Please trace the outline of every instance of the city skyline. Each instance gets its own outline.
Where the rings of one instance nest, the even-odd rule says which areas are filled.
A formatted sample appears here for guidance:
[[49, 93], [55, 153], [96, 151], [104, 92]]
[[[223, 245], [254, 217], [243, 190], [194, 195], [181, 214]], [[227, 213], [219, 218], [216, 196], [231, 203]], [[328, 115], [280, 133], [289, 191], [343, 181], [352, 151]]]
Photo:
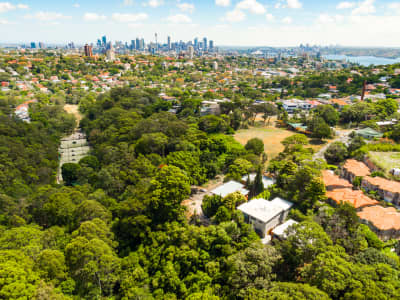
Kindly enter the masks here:
[[218, 41], [218, 45], [233, 46], [294, 46], [304, 43], [323, 45], [338, 44], [348, 46], [398, 47], [397, 36], [400, 25], [400, 2], [387, 0], [337, 1], [330, 0], [322, 2], [299, 0], [278, 0], [274, 1], [252, 0], [211, 0], [201, 1], [179, 0], [119, 0], [111, 1], [75, 0], [54, 3], [47, 0], [25, 0], [18, 1], [10, 0], [6, 2], [0, 2], [0, 32], [2, 36], [1, 43], [27, 43], [31, 41], [41, 41], [47, 44], [65, 44], [73, 40], [76, 44], [95, 43], [94, 36], [108, 35], [114, 40], [129, 41], [138, 37], [143, 38], [148, 41], [154, 41], [154, 33], [158, 32], [158, 40], [165, 42], [170, 35], [173, 40], [191, 41], [196, 35], [200, 40], [205, 36], [210, 40]]

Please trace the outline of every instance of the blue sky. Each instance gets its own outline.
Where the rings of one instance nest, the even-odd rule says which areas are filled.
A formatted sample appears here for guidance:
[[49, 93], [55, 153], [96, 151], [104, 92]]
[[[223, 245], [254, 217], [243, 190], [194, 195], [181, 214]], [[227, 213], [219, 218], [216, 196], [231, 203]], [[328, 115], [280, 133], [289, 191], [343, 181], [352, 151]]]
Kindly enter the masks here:
[[56, 0], [9, 0], [5, 2], [0, 2], [0, 43], [40, 41], [47, 43], [65, 43], [71, 41], [78, 43], [95, 42], [97, 38], [105, 34], [112, 40], [128, 41], [137, 37], [143, 37], [147, 41], [154, 40], [154, 32], [158, 33], [159, 41], [164, 41], [170, 34], [173, 40], [189, 40], [195, 37], [213, 39], [217, 45], [266, 46], [293, 46], [302, 43], [325, 45], [368, 46], [383, 46], [400, 47], [400, 1], [382, 0], [341, 1], [333, 0], [170, 0]]

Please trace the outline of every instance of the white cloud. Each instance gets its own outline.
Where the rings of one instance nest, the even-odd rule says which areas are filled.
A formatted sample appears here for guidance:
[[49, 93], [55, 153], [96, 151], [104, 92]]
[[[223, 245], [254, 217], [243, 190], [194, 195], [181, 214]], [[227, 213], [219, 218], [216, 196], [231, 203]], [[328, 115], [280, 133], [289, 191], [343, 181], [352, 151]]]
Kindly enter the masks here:
[[85, 21], [99, 21], [106, 20], [106, 16], [105, 15], [101, 15], [94, 13], [85, 13], [83, 18], [84, 18]]
[[352, 2], [343, 1], [345, 2], [341, 2], [335, 7], [338, 9], [349, 9], [355, 7], [356, 3]]
[[3, 19], [0, 19], [0, 25], [8, 25], [13, 24], [7, 20]]
[[153, 8], [156, 8], [164, 4], [164, 1], [162, 0], [149, 0], [146, 4], [145, 2], [145, 6], [149, 6]]
[[230, 0], [215, 0], [215, 4], [218, 6], [227, 7], [230, 5]]
[[241, 10], [248, 10], [253, 13], [256, 14], [262, 14], [266, 13], [266, 10], [264, 6], [260, 3], [255, 0], [243, 0], [236, 5], [236, 9]]
[[195, 8], [194, 4], [186, 3], [178, 3], [177, 6], [179, 9], [185, 12], [194, 13], [192, 12], [196, 9]]
[[275, 20], [275, 17], [271, 14], [266, 14], [266, 18], [268, 22], [269, 20], [271, 22]]
[[123, 0], [123, 5], [126, 6], [132, 6], [134, 3], [134, 1], [132, 0]]
[[400, 2], [396, 3], [390, 3], [388, 6], [388, 7], [390, 10], [394, 10], [397, 14], [400, 14]]
[[300, 9], [302, 6], [302, 4], [303, 3], [299, 2], [299, 0], [287, 0], [287, 7], [289, 8], [296, 9]]
[[145, 13], [131, 14], [127, 14], [116, 13], [112, 14], [112, 19], [115, 21], [123, 23], [134, 23], [139, 21], [143, 21], [147, 19], [148, 17], [149, 16]]
[[29, 7], [28, 5], [22, 4], [15, 5], [9, 2], [0, 2], [0, 13], [3, 13], [17, 9], [28, 9]]
[[244, 12], [238, 9], [234, 9], [236, 10], [228, 11], [223, 19], [224, 21], [233, 22], [239, 22], [245, 20], [246, 16]]
[[365, 0], [357, 5], [357, 7], [353, 9], [352, 14], [353, 15], [366, 15], [374, 13], [376, 10], [374, 4], [374, 0]]
[[78, 3], [76, 3], [72, 5], [74, 6], [72, 7], [76, 8], [80, 8], [80, 4]]
[[18, 4], [16, 7], [19, 9], [29, 9], [29, 6], [25, 4]]
[[66, 19], [70, 19], [71, 17], [72, 16], [68, 16], [61, 14], [63, 13], [51, 12], [40, 11], [32, 15], [26, 15], [25, 18], [28, 19], [35, 19], [41, 21], [56, 21]]
[[287, 24], [291, 24], [292, 22], [292, 18], [290, 17], [286, 17], [282, 19], [282, 23]]
[[170, 23], [177, 24], [186, 23], [190, 23], [192, 22], [191, 18], [186, 15], [182, 14], [178, 14], [174, 15], [168, 16], [166, 20]]
[[340, 23], [341, 22], [345, 19], [344, 18], [342, 15], [336, 15], [332, 16], [327, 14], [320, 14], [318, 18], [317, 19], [317, 23], [322, 24]]

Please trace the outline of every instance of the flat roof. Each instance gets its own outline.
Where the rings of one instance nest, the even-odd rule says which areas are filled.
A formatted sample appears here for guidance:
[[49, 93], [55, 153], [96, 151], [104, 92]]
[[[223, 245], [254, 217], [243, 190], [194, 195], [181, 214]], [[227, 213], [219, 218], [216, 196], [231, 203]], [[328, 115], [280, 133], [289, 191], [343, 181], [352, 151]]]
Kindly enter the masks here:
[[291, 226], [295, 224], [298, 224], [298, 222], [291, 219], [289, 219], [289, 220], [273, 229], [272, 232], [275, 235], [286, 238], [287, 235], [286, 235], [285, 231]]
[[249, 192], [245, 187], [244, 185], [238, 182], [234, 181], [230, 181], [225, 183], [211, 191], [212, 194], [219, 195], [222, 197], [224, 197], [231, 193], [238, 192], [242, 193], [243, 195], [247, 195]]
[[279, 198], [275, 198], [272, 202], [261, 198], [259, 199], [254, 199], [239, 206], [238, 209], [244, 213], [264, 223], [266, 223], [282, 212], [288, 210], [293, 204], [290, 202]]

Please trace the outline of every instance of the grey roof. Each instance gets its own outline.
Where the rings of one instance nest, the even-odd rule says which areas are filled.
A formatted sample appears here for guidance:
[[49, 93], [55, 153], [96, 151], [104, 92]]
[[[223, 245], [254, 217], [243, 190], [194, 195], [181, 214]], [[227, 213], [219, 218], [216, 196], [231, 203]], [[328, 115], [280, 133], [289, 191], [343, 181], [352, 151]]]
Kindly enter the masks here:
[[[264, 187], [265, 188], [266, 188], [274, 184], [275, 182], [275, 180], [266, 176], [263, 175], [262, 180]], [[251, 173], [253, 174], [246, 175], [242, 177], [242, 181], [247, 181], [248, 175], [249, 177], [251, 182], [254, 182], [256, 175], [256, 173]]]
[[287, 235], [286, 235], [285, 231], [291, 226], [295, 224], [297, 224], [299, 223], [291, 219], [289, 219], [289, 220], [282, 224], [278, 226], [274, 229], [272, 231], [273, 234], [280, 237], [286, 238]]
[[244, 195], [247, 195], [249, 192], [245, 187], [244, 185], [238, 182], [234, 181], [229, 181], [211, 191], [212, 194], [219, 195], [222, 197], [224, 197], [228, 195], [229, 194], [236, 192], [240, 192]]
[[290, 202], [276, 197], [273, 201], [269, 201], [262, 199], [254, 199], [239, 206], [238, 209], [244, 213], [264, 223], [268, 222], [276, 216], [281, 213], [289, 209], [293, 204]]

